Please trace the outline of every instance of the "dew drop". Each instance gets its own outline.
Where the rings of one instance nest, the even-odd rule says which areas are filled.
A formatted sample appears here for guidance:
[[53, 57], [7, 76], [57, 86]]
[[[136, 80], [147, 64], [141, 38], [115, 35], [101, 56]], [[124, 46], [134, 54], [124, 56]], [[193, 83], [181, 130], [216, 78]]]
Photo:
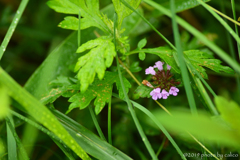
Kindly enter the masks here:
[[75, 134], [80, 137], [81, 137], [83, 136], [79, 133]]
[[17, 14], [19, 14], [20, 13], [17, 9]]
[[145, 141], [145, 138], [141, 139], [144, 141]]

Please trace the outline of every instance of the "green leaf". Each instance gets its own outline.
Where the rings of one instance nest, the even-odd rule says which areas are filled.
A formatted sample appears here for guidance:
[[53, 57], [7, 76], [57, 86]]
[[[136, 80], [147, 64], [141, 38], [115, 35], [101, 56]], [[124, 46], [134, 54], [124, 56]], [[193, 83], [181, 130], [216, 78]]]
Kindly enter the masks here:
[[[99, 0], [80, 0], [82, 1], [76, 0], [51, 0], [47, 2], [48, 6], [53, 9], [57, 12], [69, 14], [77, 14], [77, 16], [80, 10], [83, 17], [81, 21], [82, 22], [83, 22], [81, 29], [84, 29], [93, 26], [97, 27], [103, 31], [107, 33], [110, 32], [109, 29], [105, 23], [103, 22], [102, 17], [99, 11]], [[72, 18], [66, 17], [65, 20], [60, 23], [60, 27], [68, 29], [72, 29], [77, 30], [75, 27], [78, 23], [75, 22], [79, 20], [76, 18], [70, 17]]]
[[51, 90], [47, 96], [42, 97], [40, 101], [44, 104], [52, 103], [58, 98], [61, 96], [66, 97], [70, 97], [75, 94], [79, 91], [79, 84], [73, 84], [68, 77], [65, 77], [61, 76], [51, 82], [50, 81], [50, 86], [55, 87], [51, 89]]
[[[78, 30], [79, 20], [78, 18], [72, 16], [68, 16], [66, 17], [65, 17], [63, 21], [59, 23], [59, 25], [58, 26], [65, 29]], [[98, 27], [98, 24], [93, 21], [89, 21], [89, 19], [85, 18], [81, 18], [81, 30], [84, 29], [88, 28], [93, 26]]]
[[139, 59], [143, 61], [146, 57], [146, 54], [143, 52], [139, 52]]
[[[133, 11], [125, 6], [126, 5], [122, 4], [123, 3], [119, 1], [121, 0], [112, 0], [112, 1], [114, 5], [115, 10], [118, 16], [118, 29], [120, 29], [124, 18], [130, 15]], [[139, 5], [141, 2], [141, 0], [126, 0], [126, 2], [134, 8], [136, 9]]]
[[227, 100], [223, 97], [219, 96], [216, 96], [214, 100], [217, 107], [220, 113], [222, 118], [227, 122], [228, 122], [233, 129], [237, 130], [239, 137], [240, 135], [240, 127], [239, 129], [240, 123], [240, 118], [239, 120], [240, 114], [240, 107], [236, 102]]
[[4, 86], [0, 85], [0, 109], [1, 107], [0, 112], [0, 120], [4, 119], [7, 115], [8, 116], [10, 110], [9, 105], [10, 107], [10, 101], [7, 90]]
[[166, 47], [160, 47], [156, 48], [151, 48], [139, 50], [139, 52], [143, 52], [157, 55], [162, 59], [169, 65], [178, 73], [180, 73], [180, 71], [177, 65], [173, 56], [173, 50], [170, 49]]
[[235, 131], [228, 127], [226, 125], [212, 119], [211, 119], [209, 115], [202, 113], [197, 116], [193, 116], [191, 113], [177, 110], [173, 111], [171, 111], [171, 112], [173, 116], [171, 116], [165, 113], [161, 112], [155, 112], [155, 115], [160, 122], [170, 131], [174, 133], [179, 133], [186, 134], [184, 137], [193, 140], [191, 136], [187, 136], [187, 131], [193, 135], [205, 140], [206, 141], [213, 142], [224, 145], [235, 147], [239, 147], [240, 141], [238, 134]]
[[144, 85], [139, 85], [141, 86], [138, 86], [134, 93], [135, 95], [134, 94], [135, 98], [139, 98], [139, 97], [143, 98], [147, 97], [147, 98], [151, 97], [150, 93], [153, 89], [148, 87]]
[[91, 49], [90, 51], [83, 56], [79, 58], [77, 63], [75, 67], [75, 71], [78, 71], [78, 78], [80, 81], [81, 86], [80, 89], [82, 91], [86, 91], [89, 85], [90, 84], [94, 81], [95, 75], [97, 72], [99, 80], [100, 78], [101, 80], [104, 76], [105, 71], [107, 67], [110, 67], [113, 61], [113, 59], [116, 54], [114, 45], [111, 41], [111, 38], [104, 37], [100, 37], [100, 38], [93, 40], [87, 42], [78, 48], [77, 53], [83, 52], [87, 50]]
[[147, 42], [146, 38], [141, 39], [138, 43], [138, 48], [141, 49], [147, 44]]
[[203, 66], [208, 68], [216, 72], [221, 73], [219, 72], [224, 72], [228, 73], [233, 74], [234, 72], [231, 68], [227, 66], [223, 66], [221, 65], [221, 61], [217, 59], [213, 59], [215, 58], [211, 55], [202, 51], [198, 50], [189, 50], [184, 52], [185, 56], [185, 59], [187, 63], [191, 63], [196, 70], [201, 74], [203, 78], [207, 79], [208, 77]]
[[[95, 108], [95, 113], [98, 115], [108, 101], [109, 103], [110, 97], [111, 99], [113, 83], [115, 82], [119, 91], [119, 95], [122, 99], [124, 97], [119, 78], [117, 73], [111, 72], [106, 72], [105, 76], [103, 80], [95, 80], [91, 86], [89, 86], [88, 90], [83, 93], [81, 92], [74, 95], [69, 99], [69, 102], [72, 102], [67, 112], [68, 114], [72, 109], [77, 108], [83, 109], [87, 107], [94, 98], [96, 98], [94, 102]], [[125, 77], [123, 80], [124, 82], [126, 91], [128, 92], [131, 85]]]

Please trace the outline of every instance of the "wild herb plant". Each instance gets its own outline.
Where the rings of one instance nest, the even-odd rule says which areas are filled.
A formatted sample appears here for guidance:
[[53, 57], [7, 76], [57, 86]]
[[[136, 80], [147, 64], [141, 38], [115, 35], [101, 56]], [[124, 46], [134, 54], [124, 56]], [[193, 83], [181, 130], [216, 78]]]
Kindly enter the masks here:
[[[100, 2], [96, 0], [50, 0], [46, 3], [50, 8], [60, 13], [69, 14], [58, 25], [61, 29], [74, 30], [64, 41], [55, 48], [28, 80], [23, 88], [5, 71], [0, 66], [0, 117], [2, 122], [1, 129], [0, 152], [0, 159], [31, 159], [31, 149], [26, 149], [26, 144], [17, 131], [18, 125], [27, 124], [23, 138], [32, 132], [33, 141], [36, 140], [38, 130], [49, 136], [62, 152], [65, 157], [57, 156], [63, 159], [101, 159], [105, 160], [120, 159], [171, 159], [206, 158], [211, 157], [218, 159], [233, 157], [238, 157], [240, 145], [240, 134], [239, 125], [240, 109], [238, 104], [216, 94], [207, 81], [209, 73], [224, 74], [235, 77], [237, 83], [236, 94], [240, 93], [239, 73], [240, 67], [234, 55], [240, 53], [239, 48], [240, 40], [238, 34], [236, 17], [234, 0], [232, 0], [233, 19], [218, 11], [207, 4], [208, 0], [172, 0], [163, 2], [147, 0], [113, 0], [104, 8], [100, 10]], [[176, 13], [201, 5], [215, 17], [223, 26], [228, 34], [232, 36], [238, 45], [236, 51], [232, 49], [231, 57], [214, 42], [214, 34], [203, 34], [177, 15]], [[0, 53], [0, 59], [6, 50], [8, 44], [28, 1], [23, 0], [2, 43]], [[159, 24], [151, 22], [151, 18], [155, 18], [164, 15], [170, 17], [173, 36], [170, 41], [156, 28]], [[151, 37], [144, 37], [149, 30], [164, 40], [164, 44], [156, 46], [147, 44]], [[73, 114], [84, 116], [87, 107], [89, 111], [88, 118], [82, 118], [84, 123], [91, 119], [94, 127], [84, 126], [78, 123]], [[235, 31], [230, 27], [219, 14], [235, 23]], [[70, 104], [61, 103], [61, 97], [65, 97]], [[58, 111], [61, 104], [65, 109], [65, 113]], [[186, 30], [180, 31], [178, 24]], [[107, 124], [100, 120], [104, 116]], [[234, 41], [228, 46], [235, 46]], [[93, 131], [95, 126], [98, 136]], [[218, 55], [222, 60], [218, 59], [214, 54]], [[29, 129], [28, 123], [34, 127]], [[230, 156], [225, 156], [229, 153], [234, 153]], [[34, 141], [30, 146], [34, 148]], [[177, 103], [179, 107], [174, 107]], [[223, 60], [226, 64], [222, 65]], [[160, 136], [164, 138], [155, 138]]]

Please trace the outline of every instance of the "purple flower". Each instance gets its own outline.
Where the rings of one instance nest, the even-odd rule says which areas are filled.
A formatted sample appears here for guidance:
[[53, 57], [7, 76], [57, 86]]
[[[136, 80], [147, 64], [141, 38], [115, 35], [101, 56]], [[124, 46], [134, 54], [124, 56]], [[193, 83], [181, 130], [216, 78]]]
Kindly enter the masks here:
[[158, 68], [159, 71], [163, 70], [163, 66], [164, 62], [159, 61], [155, 63], [154, 68]]
[[161, 89], [159, 88], [158, 88], [154, 89], [154, 90], [150, 92], [150, 96], [151, 95], [153, 100], [161, 99], [162, 98], [162, 94], [160, 93]]
[[153, 67], [150, 66], [150, 67], [145, 70], [145, 74], [150, 74], [155, 75], [156, 73]]
[[179, 92], [179, 89], [175, 87], [171, 87], [169, 91], [169, 94], [172, 94], [173, 96], [177, 96], [178, 93], [176, 92]]
[[166, 100], [169, 95], [169, 93], [164, 89], [163, 88], [161, 95], [162, 93], [162, 97], [164, 100], [165, 98]]
[[171, 66], [167, 64], [167, 70], [170, 70], [171, 68]]

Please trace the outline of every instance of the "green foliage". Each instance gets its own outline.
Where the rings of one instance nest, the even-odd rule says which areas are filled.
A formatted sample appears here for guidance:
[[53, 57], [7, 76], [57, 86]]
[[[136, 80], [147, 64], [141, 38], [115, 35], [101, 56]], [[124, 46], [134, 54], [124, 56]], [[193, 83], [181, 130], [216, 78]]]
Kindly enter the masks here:
[[[119, 0], [112, 0], [112, 1], [114, 5], [115, 10], [118, 16], [118, 29], [120, 29], [124, 18], [130, 15], [133, 11], [128, 8]], [[134, 7], [135, 9], [138, 8], [138, 7], [141, 2], [141, 0], [126, 0], [126, 1], [129, 5]]]
[[150, 98], [151, 97], [150, 93], [152, 90], [152, 88], [150, 88], [144, 85], [140, 85], [140, 87], [139, 85], [135, 91], [135, 98], [140, 98], [138, 97], [145, 98], [145, 97]]
[[89, 52], [79, 58], [77, 63], [75, 67], [75, 71], [78, 71], [78, 78], [80, 81], [81, 86], [80, 90], [84, 92], [85, 91], [86, 91], [89, 85], [90, 84], [94, 81], [95, 75], [97, 72], [99, 80], [100, 78], [101, 80], [104, 76], [105, 71], [107, 67], [110, 67], [113, 61], [113, 59], [116, 54], [114, 44], [110, 41], [113, 39], [106, 37], [100, 37], [100, 38], [93, 40], [89, 41], [78, 48], [77, 53], [80, 53], [85, 51], [91, 49]]
[[[142, 49], [147, 43], [147, 42], [146, 38], [143, 39], [138, 42], [138, 49]], [[146, 55], [144, 52], [139, 52], [139, 59], [143, 61], [145, 59]]]
[[189, 140], [193, 140], [191, 136], [187, 134], [189, 133], [188, 132], [192, 134], [193, 135], [205, 140], [206, 141], [213, 142], [233, 147], [239, 147], [239, 144], [240, 140], [238, 135], [236, 131], [226, 126], [226, 123], [223, 122], [221, 123], [218, 121], [211, 119], [209, 115], [203, 112], [197, 116], [193, 116], [191, 113], [178, 110], [174, 110], [176, 111], [171, 111], [171, 112], [173, 116], [171, 116], [165, 113], [159, 112], [155, 112], [155, 114], [154, 114], [161, 123], [170, 131], [174, 133], [178, 133], [184, 135], [184, 138], [188, 138]]
[[10, 109], [9, 107], [10, 105], [10, 101], [7, 90], [5, 87], [0, 84], [0, 109], [1, 107], [0, 112], [0, 120], [4, 119], [9, 113]]
[[41, 102], [44, 104], [52, 103], [58, 98], [61, 96], [66, 97], [70, 97], [75, 94], [79, 91], [79, 84], [75, 84], [70, 78], [61, 76], [49, 83], [52, 88], [48, 95], [42, 98], [41, 97]]
[[[53, 9], [57, 12], [69, 14], [74, 14], [78, 15], [79, 11], [80, 11], [83, 18], [81, 18], [81, 25], [82, 23], [81, 29], [83, 29], [94, 26], [98, 28], [107, 33], [110, 32], [109, 29], [105, 23], [103, 22], [102, 17], [99, 10], [99, 1], [97, 0], [90, 0], [92, 1], [86, 0], [80, 0], [82, 1], [74, 0], [51, 0], [47, 2], [48, 6]], [[70, 16], [67, 16], [64, 21], [59, 24], [59, 26], [68, 29], [77, 29], [75, 30], [79, 29], [73, 28], [74, 26], [78, 26], [78, 20], [74, 17]]]
[[[240, 136], [240, 127], [239, 129], [240, 123], [240, 119], [239, 121], [240, 113], [240, 107], [236, 102], [227, 100], [223, 97], [219, 96], [216, 96], [214, 100], [217, 107], [220, 113], [222, 118], [237, 132], [238, 136]], [[240, 141], [240, 140], [238, 141], [239, 143]]]
[[207, 79], [208, 78], [207, 74], [202, 66], [206, 67], [218, 73], [223, 72], [230, 73], [228, 74], [233, 74], [234, 72], [230, 67], [226, 66], [222, 66], [221, 64], [221, 60], [217, 59], [213, 59], [215, 58], [211, 55], [207, 53], [197, 50], [189, 50], [184, 52], [185, 54], [185, 60], [187, 60], [187, 63], [191, 63], [196, 70], [201, 74], [203, 78]]
[[[83, 109], [87, 107], [94, 98], [96, 98], [94, 102], [95, 109], [95, 113], [98, 114], [99, 114], [107, 102], [111, 99], [113, 83], [115, 82], [119, 91], [119, 96], [122, 98], [124, 98], [123, 91], [121, 87], [120, 81], [117, 73], [110, 72], [106, 72], [106, 73], [103, 80], [95, 80], [93, 84], [89, 87], [87, 91], [83, 93], [81, 92], [78, 93], [72, 96], [69, 100], [71, 102], [72, 102], [67, 112], [68, 114], [72, 109], [76, 108]], [[126, 91], [128, 92], [131, 85], [125, 77], [123, 80], [125, 87]]]
[[177, 65], [177, 64], [174, 59], [173, 54], [173, 50], [170, 49], [166, 47], [160, 47], [156, 48], [150, 48], [138, 50], [138, 49], [134, 52], [142, 52], [147, 53], [154, 54], [158, 56], [169, 65], [173, 68], [171, 69], [174, 69], [175, 72], [180, 73], [180, 71]]

